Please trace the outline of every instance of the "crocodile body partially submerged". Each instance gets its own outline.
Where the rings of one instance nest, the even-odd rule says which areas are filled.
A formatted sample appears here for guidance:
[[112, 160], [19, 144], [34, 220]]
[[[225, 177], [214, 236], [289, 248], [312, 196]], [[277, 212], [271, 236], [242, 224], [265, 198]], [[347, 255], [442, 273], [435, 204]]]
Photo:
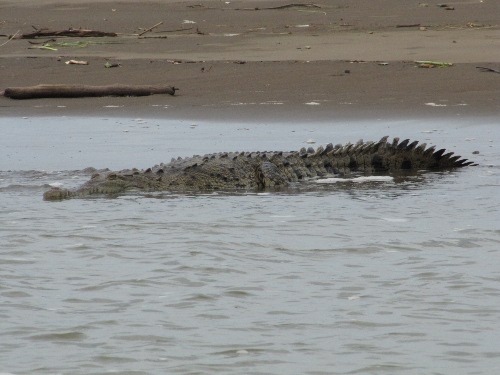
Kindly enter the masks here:
[[457, 168], [476, 164], [443, 149], [436, 150], [435, 146], [427, 148], [425, 143], [418, 145], [418, 141], [412, 142], [407, 139], [401, 142], [396, 137], [392, 142], [388, 142], [388, 136], [377, 142], [359, 142], [355, 144], [319, 146], [316, 150], [303, 148], [299, 151], [281, 152], [229, 152], [174, 159], [168, 164], [161, 164], [145, 170], [134, 169], [94, 174], [90, 180], [76, 190], [53, 188], [44, 194], [44, 200], [58, 200], [76, 197], [84, 197], [100, 195], [114, 196], [133, 191], [149, 192], [158, 191], [185, 192], [251, 190], [280, 189], [299, 181], [327, 177], [348, 177], [354, 174], [372, 175], [385, 174], [391, 175], [425, 170], [436, 171]]

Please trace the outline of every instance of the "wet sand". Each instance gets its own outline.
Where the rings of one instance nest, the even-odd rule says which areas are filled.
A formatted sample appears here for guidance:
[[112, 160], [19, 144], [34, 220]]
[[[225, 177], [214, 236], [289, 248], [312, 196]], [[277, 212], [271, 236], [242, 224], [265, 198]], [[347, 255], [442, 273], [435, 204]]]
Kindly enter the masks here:
[[[498, 116], [500, 112], [500, 74], [480, 71], [478, 65], [500, 70], [500, 4], [494, 0], [447, 2], [448, 8], [438, 6], [439, 1], [409, 3], [396, 0], [374, 1], [315, 1], [314, 5], [285, 7], [295, 2], [261, 0], [257, 1], [124, 1], [118, 2], [44, 1], [44, 6], [32, 1], [3, 1], [0, 7], [0, 34], [10, 35], [34, 32], [32, 27], [55, 29], [82, 28], [119, 33], [115, 38], [59, 38], [58, 42], [91, 41], [95, 43], [84, 47], [56, 47], [57, 51], [41, 49], [24, 39], [14, 39], [0, 47], [1, 90], [7, 87], [43, 84], [172, 84], [180, 89], [175, 97], [159, 95], [148, 97], [16, 100], [0, 97], [0, 116], [73, 115], [255, 120], [276, 119], [320, 120], [342, 118]], [[416, 60], [433, 60], [454, 63], [448, 68], [418, 68]], [[88, 61], [89, 65], [65, 65], [71, 59]], [[139, 38], [140, 33], [159, 22], [163, 23]], [[106, 62], [121, 64], [116, 68], [104, 68]], [[44, 42], [47, 37], [30, 42]], [[0, 45], [9, 40], [3, 36]]]

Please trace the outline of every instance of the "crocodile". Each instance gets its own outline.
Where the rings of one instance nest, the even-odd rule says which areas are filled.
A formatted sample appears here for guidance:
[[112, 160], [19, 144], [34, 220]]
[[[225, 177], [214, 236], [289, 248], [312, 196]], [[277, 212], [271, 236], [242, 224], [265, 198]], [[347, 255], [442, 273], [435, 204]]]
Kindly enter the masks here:
[[107, 171], [93, 174], [90, 180], [75, 190], [54, 187], [44, 193], [44, 200], [60, 200], [69, 198], [99, 196], [117, 196], [131, 191], [148, 192], [163, 191], [189, 193], [219, 190], [228, 191], [254, 191], [282, 189], [302, 181], [331, 177], [348, 177], [359, 174], [364, 175], [392, 175], [414, 173], [420, 171], [440, 171], [469, 166], [477, 164], [443, 149], [436, 150], [435, 146], [429, 147], [424, 143], [396, 138], [390, 141], [387, 135], [377, 142], [365, 142], [361, 140], [354, 144], [337, 145], [329, 144], [325, 146], [303, 148], [299, 151], [225, 152], [174, 159], [168, 164], [161, 164], [142, 170], [136, 168], [119, 171]]

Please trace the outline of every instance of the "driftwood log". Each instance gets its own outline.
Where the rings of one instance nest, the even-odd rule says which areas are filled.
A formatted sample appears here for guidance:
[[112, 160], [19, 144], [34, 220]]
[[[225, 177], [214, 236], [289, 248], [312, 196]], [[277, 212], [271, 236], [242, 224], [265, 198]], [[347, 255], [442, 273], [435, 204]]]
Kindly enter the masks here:
[[43, 84], [41, 85], [26, 87], [12, 87], [4, 89], [4, 96], [9, 98], [16, 99], [56, 98], [98, 97], [111, 96], [147, 96], [155, 94], [165, 94], [174, 95], [177, 88], [172, 86], [150, 85], [110, 85], [100, 86], [78, 85], [55, 85]]

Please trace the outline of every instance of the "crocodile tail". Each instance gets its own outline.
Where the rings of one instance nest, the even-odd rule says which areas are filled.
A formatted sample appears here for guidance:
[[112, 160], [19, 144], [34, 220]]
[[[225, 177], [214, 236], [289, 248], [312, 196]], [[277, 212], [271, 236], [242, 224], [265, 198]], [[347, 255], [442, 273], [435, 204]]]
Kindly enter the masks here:
[[441, 170], [464, 167], [477, 164], [451, 152], [447, 152], [446, 149], [436, 149], [434, 145], [426, 149], [426, 144], [418, 145], [418, 141], [411, 142], [407, 139], [400, 141], [397, 137], [389, 144], [386, 136], [379, 141], [377, 151], [373, 156], [375, 170], [379, 169], [392, 171], [405, 170], [417, 170], [422, 169], [437, 170]]
[[408, 171], [427, 170], [442, 170], [463, 167], [477, 164], [443, 149], [436, 150], [435, 146], [428, 147], [425, 143], [419, 144], [418, 140], [412, 142], [408, 139], [401, 140], [396, 138], [389, 142], [389, 137], [385, 136], [377, 142], [359, 142], [355, 145], [350, 144], [333, 146], [330, 144], [318, 154], [327, 157], [325, 167], [332, 169], [338, 173], [344, 174], [348, 174], [354, 171], [361, 171], [368, 174], [375, 173], [395, 173]]

